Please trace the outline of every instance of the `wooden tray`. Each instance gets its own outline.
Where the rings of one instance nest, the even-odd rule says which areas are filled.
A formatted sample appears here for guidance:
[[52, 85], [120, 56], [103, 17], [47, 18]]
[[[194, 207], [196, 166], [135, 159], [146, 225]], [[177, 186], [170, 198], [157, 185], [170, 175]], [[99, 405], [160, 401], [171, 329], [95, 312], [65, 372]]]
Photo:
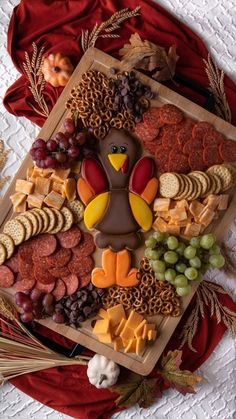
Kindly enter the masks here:
[[[145, 375], [149, 374], [155, 365], [181, 318], [165, 317], [157, 315], [149, 319], [157, 324], [158, 336], [157, 340], [151, 345], [146, 347], [144, 354], [140, 358], [134, 354], [125, 354], [122, 352], [117, 352], [112, 349], [111, 345], [100, 343], [92, 332], [90, 324], [91, 320], [85, 322], [79, 330], [75, 330], [68, 326], [56, 324], [51, 319], [45, 319], [38, 322], [70, 339], [96, 352], [104, 355], [121, 365], [140, 374]], [[65, 109], [65, 103], [69, 95], [70, 91], [80, 80], [82, 74], [90, 69], [98, 70], [110, 76], [109, 70], [112, 66], [122, 71], [124, 69], [119, 61], [95, 48], [90, 48], [84, 55], [75, 70], [69, 82], [57, 102], [37, 137], [47, 139], [60, 130], [64, 119], [68, 116], [69, 112]], [[166, 87], [144, 75], [137, 72], [138, 78], [144, 83], [150, 86], [158, 98], [152, 101], [152, 106], [159, 106], [165, 103], [173, 103], [181, 109], [189, 116], [197, 120], [203, 120], [211, 123], [228, 138], [236, 139], [236, 128], [228, 123], [181, 96]], [[12, 182], [0, 206], [0, 226], [13, 216], [11, 202], [9, 198], [14, 192], [16, 178], [25, 178], [27, 168], [33, 164], [30, 155], [27, 155]], [[227, 227], [234, 217], [234, 210], [236, 203], [236, 195], [234, 195], [229, 208], [224, 214], [221, 220], [217, 220], [217, 224], [213, 229], [219, 239]], [[196, 290], [197, 285], [193, 285], [191, 294], [183, 299], [183, 311], [185, 310]], [[98, 251], [94, 258], [100, 267], [100, 255]], [[9, 290], [10, 295], [13, 290]]]

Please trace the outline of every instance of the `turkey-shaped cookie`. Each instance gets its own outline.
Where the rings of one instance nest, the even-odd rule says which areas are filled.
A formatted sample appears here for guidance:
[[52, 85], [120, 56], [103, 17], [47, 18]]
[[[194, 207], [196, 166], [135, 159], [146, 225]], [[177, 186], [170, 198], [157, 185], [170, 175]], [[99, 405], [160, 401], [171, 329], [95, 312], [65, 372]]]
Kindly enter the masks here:
[[98, 230], [94, 240], [98, 248], [106, 249], [102, 256], [102, 268], [95, 268], [92, 273], [92, 281], [95, 286], [105, 288], [115, 284], [126, 287], [137, 285], [136, 268], [131, 269], [131, 255], [129, 251], [137, 248], [140, 243], [140, 232], [149, 230], [152, 226], [153, 216], [149, 206], [155, 197], [157, 190], [157, 180], [154, 176], [155, 168], [154, 161], [148, 157], [144, 157], [139, 160], [140, 154], [140, 148], [136, 139], [123, 130], [112, 129], [109, 133], [99, 144], [99, 162], [91, 158], [83, 159], [81, 176], [78, 181], [78, 193], [86, 206], [84, 214], [84, 223], [87, 228]]

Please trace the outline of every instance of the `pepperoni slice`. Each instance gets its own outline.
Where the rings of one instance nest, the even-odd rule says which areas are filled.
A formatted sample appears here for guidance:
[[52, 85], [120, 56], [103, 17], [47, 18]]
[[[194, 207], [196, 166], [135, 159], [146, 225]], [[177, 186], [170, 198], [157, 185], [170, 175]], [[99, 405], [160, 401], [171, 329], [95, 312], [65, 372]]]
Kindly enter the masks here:
[[163, 123], [160, 118], [160, 109], [162, 108], [154, 107], [150, 107], [143, 115], [143, 120], [146, 125], [150, 125], [156, 128], [163, 126]]
[[90, 255], [94, 252], [95, 248], [95, 245], [93, 237], [90, 233], [83, 233], [82, 239], [80, 244], [72, 249], [72, 252], [79, 257], [85, 257]]
[[176, 154], [180, 155], [181, 153], [182, 155], [182, 150], [180, 146], [178, 145], [180, 144], [175, 144], [171, 149], [169, 153], [169, 159], [176, 158]]
[[80, 282], [80, 286], [81, 288], [87, 286], [91, 281], [91, 274], [86, 274], [79, 278]]
[[183, 173], [187, 173], [191, 170], [190, 169], [188, 161], [188, 157], [184, 155], [176, 155], [175, 158], [169, 159], [168, 162], [168, 171], [171, 172]]
[[49, 269], [50, 274], [54, 277], [57, 278], [63, 278], [65, 275], [65, 277], [70, 274], [70, 272], [68, 268], [66, 267], [68, 266], [65, 266], [61, 267], [53, 267]]
[[193, 138], [198, 139], [202, 139], [204, 138], [206, 134], [210, 133], [213, 129], [213, 127], [210, 123], [202, 121], [203, 122], [197, 122], [194, 126], [192, 130], [192, 132]]
[[49, 271], [37, 264], [38, 265], [35, 265], [33, 269], [33, 273], [35, 280], [40, 282], [44, 284], [50, 284], [55, 282], [55, 277], [52, 276]]
[[15, 280], [14, 279], [14, 275], [10, 268], [8, 266], [2, 265], [0, 267], [0, 287], [4, 288], [8, 288], [12, 286], [13, 285]]
[[225, 140], [224, 136], [220, 133], [212, 130], [212, 131], [209, 132], [205, 134], [203, 141], [203, 146], [205, 147], [210, 146], [219, 145]]
[[18, 253], [14, 253], [11, 257], [11, 258], [7, 260], [4, 264], [4, 265], [8, 266], [11, 270], [12, 272], [17, 273], [19, 272], [19, 262]]
[[180, 123], [183, 119], [183, 114], [181, 110], [174, 105], [170, 104], [167, 104], [161, 107], [159, 116], [161, 121], [166, 124], [170, 124], [172, 125]]
[[37, 281], [36, 284], [36, 288], [44, 293], [51, 293], [53, 290], [55, 286], [55, 283], [48, 284], [44, 284], [39, 281]]
[[34, 252], [34, 254], [39, 255], [40, 255], [40, 257], [50, 256], [56, 249], [57, 245], [57, 241], [54, 235], [48, 234], [42, 234], [33, 240]]
[[68, 265], [68, 268], [71, 273], [78, 274], [81, 278], [81, 276], [90, 272], [91, 272], [94, 267], [94, 263], [93, 259], [89, 256], [85, 257], [80, 257], [80, 258], [74, 254], [71, 260]]
[[203, 151], [201, 150], [193, 150], [190, 154], [188, 158], [189, 165], [192, 171], [203, 171], [206, 169], [206, 165], [203, 160]]
[[32, 278], [23, 278], [22, 280], [18, 281], [14, 284], [14, 289], [15, 287], [16, 291], [26, 291], [30, 290], [34, 287], [35, 283], [35, 279], [31, 277]]
[[48, 266], [49, 267], [61, 267], [67, 265], [72, 256], [71, 251], [70, 249], [60, 248], [62, 249], [59, 249], [54, 253], [46, 258]]
[[148, 142], [152, 142], [158, 134], [159, 132], [159, 128], [152, 125], [142, 122], [137, 124], [136, 123], [135, 132], [135, 133], [138, 137], [143, 143]]
[[192, 151], [193, 149], [196, 150], [202, 149], [202, 139], [198, 139], [192, 138], [188, 141], [187, 141], [183, 147], [183, 152], [185, 155], [189, 155]]
[[67, 294], [67, 295], [71, 295], [75, 293], [79, 287], [80, 286], [80, 282], [78, 276], [75, 274], [70, 274], [67, 276], [62, 278], [66, 286]]
[[155, 155], [155, 159], [157, 166], [158, 171], [161, 172], [163, 167], [164, 167], [165, 163], [168, 162], [169, 154], [171, 150], [170, 146], [169, 148], [162, 146], [158, 146], [156, 149]]
[[162, 145], [167, 146], [173, 146], [177, 141], [177, 135], [180, 129], [181, 128], [177, 125], [168, 125], [163, 127], [162, 141]]
[[223, 161], [219, 153], [219, 151], [218, 146], [208, 146], [204, 148], [203, 153], [203, 160], [204, 162], [208, 167], [217, 164], [221, 164]]
[[57, 279], [54, 290], [53, 289], [52, 293], [56, 301], [58, 301], [62, 299], [66, 293], [66, 286], [63, 280], [61, 279]]
[[180, 146], [184, 146], [188, 141], [192, 139], [192, 133], [190, 129], [186, 127], [184, 127], [178, 131], [177, 136], [177, 141]]
[[155, 142], [145, 142], [144, 147], [145, 150], [149, 151], [150, 154], [154, 155], [155, 153], [156, 147]]
[[75, 226], [70, 229], [70, 230], [63, 232], [58, 233], [57, 235], [58, 241], [59, 239], [60, 244], [63, 248], [68, 249], [72, 248], [78, 245], [81, 239], [81, 230], [76, 226]]
[[225, 141], [221, 143], [218, 149], [219, 149], [219, 153], [221, 157], [224, 162], [236, 162], [236, 141], [232, 140], [225, 140]]

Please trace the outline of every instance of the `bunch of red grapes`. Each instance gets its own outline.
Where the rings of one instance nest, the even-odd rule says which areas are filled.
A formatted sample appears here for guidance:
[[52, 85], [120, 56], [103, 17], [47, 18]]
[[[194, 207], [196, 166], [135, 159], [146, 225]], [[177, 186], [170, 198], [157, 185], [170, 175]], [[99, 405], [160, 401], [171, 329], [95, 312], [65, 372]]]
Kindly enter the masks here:
[[55, 301], [54, 296], [49, 293], [46, 294], [35, 288], [30, 291], [26, 292], [17, 292], [15, 295], [15, 301], [21, 312], [20, 319], [23, 323], [27, 323], [32, 321], [35, 319], [39, 319], [48, 316], [52, 315], [54, 311]]
[[46, 141], [40, 138], [34, 141], [30, 150], [31, 155], [36, 164], [40, 168], [68, 168], [72, 161], [81, 159], [89, 154], [92, 154], [92, 147], [94, 143], [94, 138], [91, 131], [83, 129], [75, 126], [74, 120], [70, 118], [66, 118], [63, 124], [65, 132], [57, 132], [54, 137]]

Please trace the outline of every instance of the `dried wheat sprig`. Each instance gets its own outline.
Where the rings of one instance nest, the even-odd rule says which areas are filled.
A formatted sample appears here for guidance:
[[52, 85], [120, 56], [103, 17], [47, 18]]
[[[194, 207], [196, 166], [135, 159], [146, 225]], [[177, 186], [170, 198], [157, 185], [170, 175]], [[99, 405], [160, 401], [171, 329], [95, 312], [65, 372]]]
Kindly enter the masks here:
[[[131, 11], [127, 8], [126, 8], [114, 13], [109, 19], [99, 25], [97, 22], [91, 31], [87, 30], [82, 30], [81, 37], [81, 45], [84, 52], [90, 47], [94, 47], [98, 38], [117, 38], [120, 36], [117, 34], [112, 34], [110, 33], [120, 28], [122, 23], [129, 18], [139, 16], [141, 7], [139, 6], [132, 10]], [[104, 33], [101, 32], [106, 32]]]
[[10, 151], [11, 150], [5, 150], [4, 144], [4, 140], [2, 139], [0, 139], [0, 190], [2, 189], [5, 184], [9, 179], [11, 177], [7, 176], [3, 176], [2, 177], [1, 172], [4, 168], [7, 160], [8, 155]]
[[224, 86], [224, 71], [222, 70], [220, 71], [217, 65], [210, 56], [210, 53], [207, 60], [203, 59], [205, 66], [205, 70], [208, 77], [209, 83], [209, 90], [213, 95], [215, 102], [215, 110], [217, 115], [229, 122], [231, 122], [231, 112], [226, 96]]
[[25, 52], [25, 61], [23, 65], [24, 70], [29, 82], [29, 86], [28, 87], [32, 95], [35, 102], [36, 102], [37, 106], [34, 105], [30, 102], [27, 104], [38, 114], [47, 118], [49, 114], [49, 110], [43, 94], [45, 85], [45, 81], [42, 72], [43, 59], [44, 47], [42, 47], [39, 51], [37, 46], [33, 41], [32, 45], [33, 51], [31, 61], [28, 52]]

